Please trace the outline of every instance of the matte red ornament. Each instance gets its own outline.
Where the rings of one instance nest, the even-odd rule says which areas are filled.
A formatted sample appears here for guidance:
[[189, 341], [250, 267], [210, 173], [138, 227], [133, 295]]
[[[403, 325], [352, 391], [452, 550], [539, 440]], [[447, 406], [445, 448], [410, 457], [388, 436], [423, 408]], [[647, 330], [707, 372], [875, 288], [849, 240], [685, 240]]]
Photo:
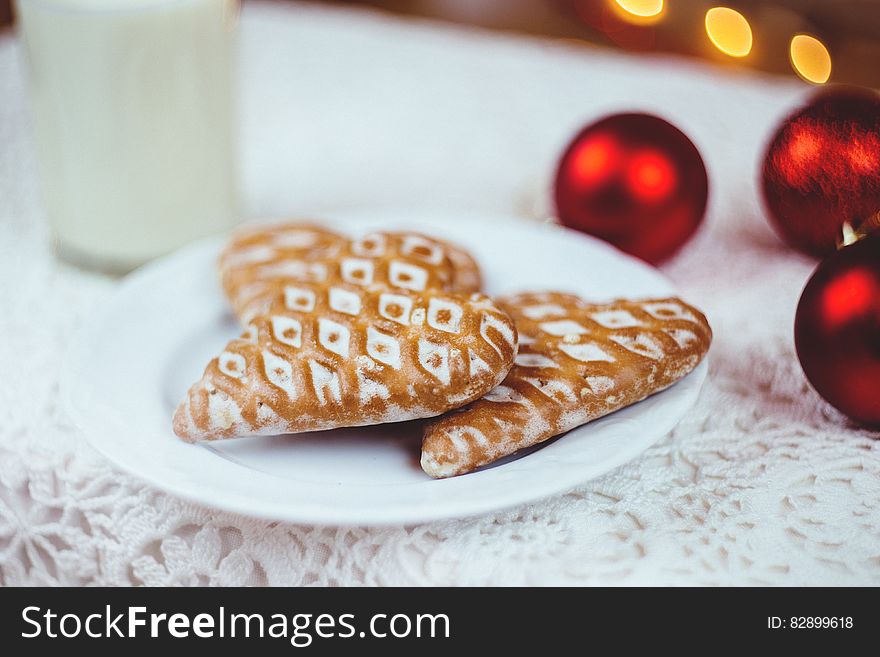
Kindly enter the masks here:
[[674, 254], [694, 233], [704, 217], [708, 196], [708, 179], [704, 163], [697, 149], [687, 136], [669, 122], [652, 115], [635, 113], [609, 116], [583, 129], [567, 147], [559, 163], [554, 188], [557, 215], [562, 224], [608, 241], [624, 251], [656, 264]]
[[767, 210], [780, 236], [790, 245], [804, 252], [819, 256], [832, 253], [841, 240], [841, 228], [845, 221], [856, 227], [880, 210], [880, 95], [865, 90], [833, 89], [819, 93], [804, 107], [785, 120], [770, 143], [763, 166], [762, 185]]
[[846, 415], [865, 424], [880, 425], [880, 233], [876, 232], [861, 240], [836, 252], [821, 263], [805, 287], [798, 306], [795, 323], [795, 339], [798, 357], [809, 381], [821, 396]]

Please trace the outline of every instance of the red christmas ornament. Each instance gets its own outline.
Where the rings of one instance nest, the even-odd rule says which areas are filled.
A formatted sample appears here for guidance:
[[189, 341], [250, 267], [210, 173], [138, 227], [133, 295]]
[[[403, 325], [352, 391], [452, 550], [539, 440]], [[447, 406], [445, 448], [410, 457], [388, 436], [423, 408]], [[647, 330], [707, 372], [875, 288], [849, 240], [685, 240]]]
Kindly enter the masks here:
[[792, 246], [807, 253], [820, 256], [832, 253], [840, 241], [842, 223], [847, 222], [856, 227], [880, 209], [880, 95], [863, 90], [843, 89], [822, 92], [803, 108], [785, 120], [770, 143], [763, 167], [762, 186], [768, 212], [782, 238]]
[[880, 425], [880, 232], [875, 232], [862, 240], [844, 248], [830, 256], [821, 263], [805, 287], [798, 306], [795, 323], [795, 339], [798, 356], [807, 378], [820, 395], [844, 414], [865, 424]]
[[663, 119], [645, 114], [620, 114], [607, 117], [583, 129], [568, 146], [560, 161], [555, 180], [555, 203], [560, 223], [608, 241], [624, 251], [653, 263], [658, 263], [675, 253], [693, 234], [703, 219], [708, 197], [708, 180], [703, 160], [693, 143], [678, 129]]

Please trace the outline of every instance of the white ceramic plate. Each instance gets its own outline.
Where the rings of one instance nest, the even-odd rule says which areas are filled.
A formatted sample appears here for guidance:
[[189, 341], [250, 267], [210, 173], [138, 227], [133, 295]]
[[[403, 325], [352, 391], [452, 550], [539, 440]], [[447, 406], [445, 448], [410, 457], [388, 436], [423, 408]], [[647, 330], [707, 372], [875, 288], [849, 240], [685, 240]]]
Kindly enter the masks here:
[[[214, 266], [221, 241], [202, 242], [139, 270], [123, 280], [113, 296], [88, 319], [71, 347], [63, 376], [63, 392], [72, 415], [92, 445], [119, 466], [158, 487], [200, 503], [268, 519], [327, 525], [373, 525], [411, 523], [482, 513], [562, 492], [627, 462], [668, 432], [683, 416], [695, 400], [706, 374], [706, 363], [673, 387], [640, 403], [575, 430], [528, 453], [475, 473], [445, 480], [430, 480], [418, 465], [421, 428], [417, 422], [287, 436], [238, 439], [201, 445], [184, 444], [171, 433], [171, 415], [185, 391], [238, 328], [221, 295]], [[557, 227], [501, 217], [385, 214], [342, 217], [330, 222], [353, 235], [374, 228], [411, 228], [456, 241], [473, 251], [483, 267], [487, 292], [494, 294], [530, 289], [561, 289], [595, 300], [674, 294], [673, 286], [655, 270], [598, 241]]]

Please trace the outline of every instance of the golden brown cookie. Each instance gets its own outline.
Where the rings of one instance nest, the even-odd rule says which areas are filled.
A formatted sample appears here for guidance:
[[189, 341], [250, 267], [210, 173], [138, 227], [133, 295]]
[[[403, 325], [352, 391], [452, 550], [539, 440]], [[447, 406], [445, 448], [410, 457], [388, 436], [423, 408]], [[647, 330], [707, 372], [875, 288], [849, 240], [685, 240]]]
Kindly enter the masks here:
[[463, 293], [477, 292], [482, 289], [482, 276], [478, 264], [471, 254], [463, 248], [451, 242], [440, 240], [435, 240], [444, 247], [453, 269], [453, 277], [451, 290]]
[[338, 257], [348, 240], [345, 236], [313, 223], [303, 222], [279, 222], [242, 227], [235, 231], [218, 259], [218, 266], [222, 287], [237, 317], [243, 319], [254, 314], [263, 299], [273, 297], [279, 285], [289, 280], [304, 282], [324, 282], [328, 276], [326, 263]]
[[208, 365], [201, 380], [192, 386], [173, 417], [174, 432], [186, 441], [193, 441], [262, 434], [293, 433], [431, 417], [481, 398], [502, 380], [514, 362], [517, 340], [513, 321], [488, 298], [478, 293], [468, 296], [434, 290], [420, 293], [368, 285], [362, 276], [348, 283], [290, 283], [284, 286], [269, 305], [268, 311], [252, 320], [244, 334], [228, 344], [223, 352]]
[[246, 228], [237, 232], [222, 253], [218, 263], [222, 285], [235, 313], [243, 323], [264, 312], [270, 302], [284, 285], [292, 281], [321, 284], [344, 283], [365, 286], [378, 286], [419, 293], [431, 289], [468, 293], [478, 291], [481, 283], [479, 269], [472, 257], [461, 247], [413, 232], [374, 232], [357, 239], [350, 239], [319, 226], [307, 223], [288, 222]]
[[513, 295], [497, 302], [513, 317], [519, 334], [519, 351], [512, 369], [501, 384], [484, 397], [427, 425], [422, 446], [421, 466], [428, 475], [438, 478], [463, 474], [638, 401], [673, 384], [695, 368], [707, 351], [713, 334], [703, 314], [677, 298], [634, 301], [621, 300], [606, 304], [590, 304], [573, 295], [551, 292]]

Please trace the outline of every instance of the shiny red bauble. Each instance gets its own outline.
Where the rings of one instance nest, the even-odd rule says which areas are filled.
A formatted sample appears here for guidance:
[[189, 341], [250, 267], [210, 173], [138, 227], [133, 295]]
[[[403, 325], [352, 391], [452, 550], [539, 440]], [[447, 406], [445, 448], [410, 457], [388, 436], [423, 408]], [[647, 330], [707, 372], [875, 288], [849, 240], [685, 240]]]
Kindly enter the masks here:
[[657, 263], [671, 256], [693, 235], [704, 217], [708, 196], [708, 181], [705, 166], [697, 149], [687, 136], [669, 122], [652, 115], [634, 113], [609, 116], [583, 129], [567, 147], [559, 163], [554, 188], [557, 216], [562, 224], [608, 241], [624, 251], [650, 262]]
[[790, 245], [804, 252], [820, 256], [832, 253], [841, 239], [841, 227], [846, 221], [856, 228], [880, 210], [880, 95], [865, 90], [833, 89], [818, 94], [804, 107], [785, 120], [769, 144], [762, 171], [762, 187], [767, 210], [781, 237]]
[[797, 311], [795, 325], [795, 338], [798, 357], [809, 381], [821, 396], [846, 415], [865, 424], [880, 425], [880, 233], [874, 233], [860, 241], [844, 248], [830, 256], [821, 263], [804, 289]]

